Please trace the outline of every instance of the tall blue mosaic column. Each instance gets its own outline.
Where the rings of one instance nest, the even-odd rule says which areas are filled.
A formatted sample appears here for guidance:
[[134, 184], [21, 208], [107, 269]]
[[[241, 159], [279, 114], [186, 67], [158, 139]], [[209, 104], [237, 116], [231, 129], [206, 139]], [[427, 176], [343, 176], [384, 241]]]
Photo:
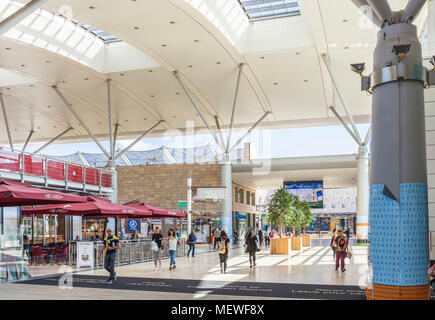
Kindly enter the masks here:
[[369, 262], [372, 272], [372, 285], [367, 290], [367, 299], [428, 299], [429, 236], [428, 227], [428, 208], [424, 101], [424, 85], [423, 81], [394, 78], [387, 71], [405, 66], [417, 71], [422, 65], [422, 50], [417, 35], [417, 29], [413, 24], [397, 23], [385, 26], [378, 32], [378, 41], [374, 56], [374, 73], [382, 71], [379, 82], [373, 89], [371, 158], [369, 220]]

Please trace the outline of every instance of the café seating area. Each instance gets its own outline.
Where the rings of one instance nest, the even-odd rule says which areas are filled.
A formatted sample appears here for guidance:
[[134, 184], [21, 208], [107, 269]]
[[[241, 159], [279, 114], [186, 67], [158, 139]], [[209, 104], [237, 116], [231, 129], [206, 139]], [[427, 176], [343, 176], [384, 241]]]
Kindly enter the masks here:
[[35, 265], [41, 265], [41, 262], [44, 261], [45, 265], [52, 264], [68, 264], [69, 260], [69, 247], [67, 246], [57, 244], [57, 245], [46, 246], [34, 245], [29, 248], [31, 248], [28, 253], [29, 259], [29, 264], [32, 265], [35, 263]]

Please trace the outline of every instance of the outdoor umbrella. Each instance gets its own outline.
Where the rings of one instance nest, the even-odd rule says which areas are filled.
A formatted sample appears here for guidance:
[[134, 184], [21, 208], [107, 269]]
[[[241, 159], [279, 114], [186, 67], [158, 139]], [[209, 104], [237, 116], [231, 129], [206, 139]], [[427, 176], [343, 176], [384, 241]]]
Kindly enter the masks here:
[[76, 215], [92, 216], [98, 218], [105, 218], [113, 216], [128, 216], [147, 217], [151, 217], [152, 213], [150, 210], [124, 205], [112, 203], [110, 200], [89, 196], [87, 198], [87, 202], [81, 203], [64, 204], [50, 205], [21, 210], [23, 214], [53, 214]]
[[27, 184], [15, 181], [3, 179], [0, 179], [0, 207], [19, 206], [51, 204], [63, 203], [61, 204], [70, 203], [75, 203], [86, 202], [86, 197], [79, 196], [40, 188], [31, 187]]
[[186, 218], [187, 215], [183, 213], [166, 209], [160, 208], [151, 204], [146, 203], [144, 202], [135, 201], [124, 204], [132, 207], [141, 208], [147, 209], [152, 211], [152, 216], [158, 218], [167, 218], [171, 217], [180, 218]]

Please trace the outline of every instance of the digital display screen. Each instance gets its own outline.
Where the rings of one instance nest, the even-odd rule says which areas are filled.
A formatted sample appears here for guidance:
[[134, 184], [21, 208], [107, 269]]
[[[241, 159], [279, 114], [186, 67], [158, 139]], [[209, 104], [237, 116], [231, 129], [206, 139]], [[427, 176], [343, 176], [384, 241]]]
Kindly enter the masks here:
[[311, 182], [284, 182], [284, 188], [289, 192], [294, 195], [299, 197], [299, 200], [303, 201], [307, 201], [312, 208], [323, 208], [323, 181], [315, 181]]

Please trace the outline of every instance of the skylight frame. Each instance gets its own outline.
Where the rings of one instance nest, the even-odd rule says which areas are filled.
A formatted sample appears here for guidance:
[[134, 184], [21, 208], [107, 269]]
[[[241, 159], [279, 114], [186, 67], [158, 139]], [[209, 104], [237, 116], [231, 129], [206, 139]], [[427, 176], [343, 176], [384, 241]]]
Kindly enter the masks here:
[[96, 36], [106, 44], [109, 44], [118, 42], [122, 42], [122, 40], [104, 31], [92, 26], [73, 19], [72, 21], [77, 25], [82, 28]]
[[251, 22], [273, 19], [296, 16], [301, 14], [299, 5], [297, 0], [237, 0], [245, 12]]

